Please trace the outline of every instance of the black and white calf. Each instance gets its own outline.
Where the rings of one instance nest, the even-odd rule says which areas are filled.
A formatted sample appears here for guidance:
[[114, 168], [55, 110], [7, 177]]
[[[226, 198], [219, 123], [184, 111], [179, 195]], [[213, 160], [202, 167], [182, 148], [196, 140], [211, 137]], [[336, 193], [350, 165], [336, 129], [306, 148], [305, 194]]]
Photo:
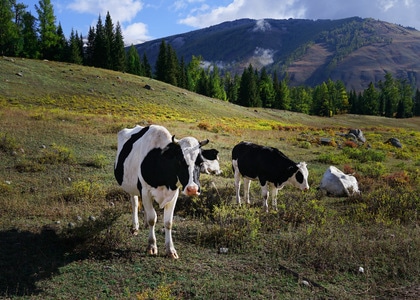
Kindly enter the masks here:
[[138, 197], [140, 196], [143, 203], [145, 223], [149, 225], [148, 254], [157, 255], [157, 249], [155, 233], [155, 224], [157, 220], [157, 215], [153, 205], [154, 199], [164, 211], [165, 240], [166, 254], [172, 258], [179, 258], [173, 244], [171, 233], [174, 209], [179, 193], [177, 185], [178, 179], [182, 186], [182, 193], [188, 196], [200, 195], [199, 175], [202, 162], [201, 146], [207, 144], [208, 140], [200, 142], [191, 136], [176, 140], [165, 127], [154, 125], [144, 127], [138, 126], [121, 130], [118, 134], [118, 143], [116, 159], [114, 167], [115, 178], [122, 188], [131, 195], [133, 228], [133, 232], [137, 234], [139, 227], [138, 212], [139, 206]]
[[219, 151], [215, 149], [204, 150], [204, 148], [201, 152], [201, 153], [203, 157], [203, 162], [201, 166], [201, 173], [208, 174], [220, 175], [222, 172], [221, 168], [220, 170], [219, 159], [218, 155]]
[[249, 205], [250, 201], [249, 196], [250, 180], [259, 180], [262, 189], [263, 205], [265, 210], [268, 211], [268, 206], [269, 188], [271, 191], [273, 209], [277, 209], [277, 200], [276, 200], [278, 189], [283, 188], [286, 184], [290, 184], [302, 190], [309, 190], [308, 179], [308, 170], [305, 162], [296, 163], [291, 160], [279, 150], [275, 148], [262, 146], [248, 142], [241, 142], [232, 149], [232, 165], [234, 173], [237, 204], [241, 204], [240, 192], [241, 176], [244, 182], [244, 192], [245, 200]]

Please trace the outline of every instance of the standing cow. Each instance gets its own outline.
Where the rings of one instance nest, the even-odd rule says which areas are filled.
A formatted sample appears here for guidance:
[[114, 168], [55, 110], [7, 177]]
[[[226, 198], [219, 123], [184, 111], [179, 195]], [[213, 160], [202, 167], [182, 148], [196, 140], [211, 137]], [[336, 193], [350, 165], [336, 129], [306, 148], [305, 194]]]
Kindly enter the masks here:
[[290, 184], [302, 190], [309, 190], [308, 179], [308, 170], [305, 162], [296, 163], [291, 160], [276, 148], [262, 146], [248, 142], [241, 142], [232, 149], [232, 165], [234, 173], [237, 204], [241, 204], [240, 192], [241, 176], [244, 182], [244, 194], [246, 202], [250, 203], [249, 195], [250, 183], [251, 180], [259, 180], [262, 189], [263, 205], [264, 209], [268, 212], [268, 206], [269, 188], [271, 191], [273, 209], [277, 209], [277, 191], [287, 184]]
[[177, 185], [178, 179], [182, 186], [182, 193], [188, 196], [200, 195], [199, 173], [202, 162], [201, 147], [209, 142], [208, 140], [200, 142], [190, 136], [177, 141], [167, 129], [161, 126], [154, 125], [143, 127], [137, 125], [133, 128], [121, 130], [118, 134], [118, 146], [114, 170], [115, 178], [122, 188], [131, 195], [133, 231], [136, 235], [139, 229], [138, 212], [139, 204], [138, 199], [139, 195], [143, 203], [145, 223], [149, 225], [149, 234], [147, 252], [152, 255], [157, 255], [157, 249], [155, 233], [155, 224], [157, 220], [157, 215], [153, 205], [154, 199], [164, 211], [165, 240], [166, 254], [172, 258], [179, 258], [173, 244], [171, 233], [174, 209], [179, 193]]

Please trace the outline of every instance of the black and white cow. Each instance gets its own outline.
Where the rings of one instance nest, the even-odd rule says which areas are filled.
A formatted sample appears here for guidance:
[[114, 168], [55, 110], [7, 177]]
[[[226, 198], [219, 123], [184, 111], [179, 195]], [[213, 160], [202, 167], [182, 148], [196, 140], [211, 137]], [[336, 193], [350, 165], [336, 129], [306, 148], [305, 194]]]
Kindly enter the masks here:
[[203, 157], [203, 162], [201, 166], [201, 173], [206, 174], [210, 174], [219, 175], [223, 172], [220, 168], [218, 155], [219, 151], [215, 149], [210, 149], [206, 150], [202, 149], [201, 153]]
[[154, 199], [164, 211], [165, 242], [166, 252], [169, 257], [177, 259], [178, 256], [173, 244], [171, 233], [174, 209], [179, 193], [177, 185], [178, 179], [182, 186], [182, 194], [189, 196], [200, 195], [199, 175], [202, 162], [201, 147], [209, 142], [208, 140], [200, 142], [191, 136], [176, 140], [165, 127], [154, 125], [143, 127], [137, 125], [133, 128], [122, 129], [118, 134], [118, 143], [116, 159], [114, 167], [115, 178], [122, 188], [131, 195], [133, 229], [133, 233], [137, 234], [139, 227], [138, 214], [139, 204], [138, 199], [140, 195], [143, 205], [145, 222], [149, 227], [149, 234], [147, 252], [152, 255], [157, 255], [157, 249], [155, 233], [155, 224], [157, 220], [157, 215], [153, 205]]
[[271, 191], [273, 209], [277, 209], [277, 192], [287, 184], [290, 184], [302, 190], [309, 190], [308, 179], [308, 170], [305, 162], [295, 163], [280, 151], [276, 148], [263, 146], [248, 142], [241, 142], [232, 149], [232, 165], [234, 173], [237, 204], [241, 204], [240, 192], [241, 176], [244, 182], [244, 192], [245, 200], [249, 205], [250, 201], [249, 196], [250, 180], [259, 180], [262, 189], [263, 205], [264, 209], [268, 212], [268, 206], [269, 188]]

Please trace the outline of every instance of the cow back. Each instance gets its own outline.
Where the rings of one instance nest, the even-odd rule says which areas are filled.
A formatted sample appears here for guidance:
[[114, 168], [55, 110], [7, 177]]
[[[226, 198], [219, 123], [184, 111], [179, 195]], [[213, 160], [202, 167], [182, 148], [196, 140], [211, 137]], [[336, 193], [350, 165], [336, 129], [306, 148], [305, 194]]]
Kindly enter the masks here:
[[238, 167], [240, 172], [243, 176], [255, 179], [255, 178], [259, 178], [261, 184], [264, 185], [266, 181], [273, 182], [277, 187], [287, 181], [298, 169], [297, 164], [290, 159], [279, 150], [275, 148], [263, 146], [248, 142], [241, 142], [234, 147], [232, 151], [232, 160], [237, 160]]

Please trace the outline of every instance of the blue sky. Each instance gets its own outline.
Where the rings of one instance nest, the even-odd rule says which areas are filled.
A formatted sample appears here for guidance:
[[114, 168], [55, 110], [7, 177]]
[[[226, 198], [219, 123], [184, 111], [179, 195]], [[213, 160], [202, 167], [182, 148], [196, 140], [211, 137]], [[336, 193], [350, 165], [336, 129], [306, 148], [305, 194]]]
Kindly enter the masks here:
[[[368, 17], [415, 28], [420, 31], [420, 0], [414, 0], [275, 0], [178, 0], [174, 1], [158, 0], [51, 0], [57, 21], [61, 23], [67, 39], [72, 29], [86, 37], [90, 26], [95, 26], [100, 14], [103, 22], [108, 11], [114, 24], [118, 21], [122, 27], [124, 42], [128, 45], [141, 43], [146, 41], [203, 28], [224, 22], [243, 18], [262, 19], [266, 18], [283, 19], [293, 18], [318, 19], [338, 19], [356, 16], [364, 18]], [[39, 4], [39, 0], [18, 0], [17, 3], [23, 3], [28, 6], [28, 10], [37, 18], [35, 6]]]

